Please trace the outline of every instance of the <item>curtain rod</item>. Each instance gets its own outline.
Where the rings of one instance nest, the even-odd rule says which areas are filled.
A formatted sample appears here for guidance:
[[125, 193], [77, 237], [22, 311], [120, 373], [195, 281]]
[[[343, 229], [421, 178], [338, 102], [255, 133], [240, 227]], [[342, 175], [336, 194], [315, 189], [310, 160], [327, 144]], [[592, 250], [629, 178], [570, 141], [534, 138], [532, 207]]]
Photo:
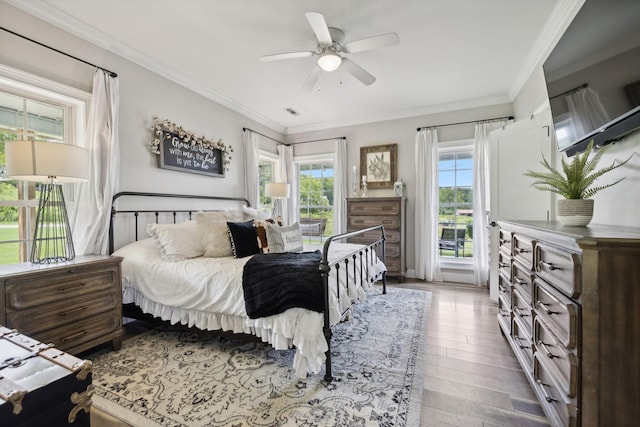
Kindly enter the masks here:
[[109, 73], [111, 77], [115, 78], [119, 76], [116, 73], [105, 68], [101, 67], [89, 62], [62, 51], [30, 38], [3, 27], [0, 26], [0, 29], [21, 38], [29, 41], [56, 52], [71, 58], [75, 60], [86, 64]]
[[512, 116], [506, 116], [504, 117], [500, 117], [489, 119], [477, 120], [461, 122], [437, 125], [419, 127], [418, 126], [417, 131], [424, 129], [440, 127], [458, 125], [464, 124], [475, 123], [494, 121], [500, 120], [503, 119], [512, 120], [515, 118]]
[[581, 89], [587, 88], [589, 84], [585, 83], [584, 84], [556, 95], [549, 98], [550, 100], [559, 97], [568, 95]]
[[243, 131], [250, 131], [269, 139], [282, 145], [286, 145], [287, 146], [300, 144], [314, 142], [326, 141], [336, 139], [342, 139], [346, 140], [346, 137], [342, 136], [342, 137], [329, 138], [306, 141], [303, 141], [291, 143], [284, 143], [273, 138], [256, 131], [253, 130], [249, 128], [243, 127]]

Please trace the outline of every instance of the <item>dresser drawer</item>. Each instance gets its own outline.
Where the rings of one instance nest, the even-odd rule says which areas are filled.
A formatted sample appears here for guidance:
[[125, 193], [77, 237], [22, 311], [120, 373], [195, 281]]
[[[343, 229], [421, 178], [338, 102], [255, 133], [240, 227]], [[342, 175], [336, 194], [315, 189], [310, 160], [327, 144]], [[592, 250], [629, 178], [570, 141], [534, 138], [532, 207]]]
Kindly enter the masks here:
[[512, 284], [509, 278], [505, 277], [502, 271], [501, 271], [498, 277], [498, 287], [499, 295], [503, 297], [508, 304], [509, 308], [511, 305], [511, 300]]
[[543, 396], [541, 403], [547, 413], [551, 413], [554, 417], [550, 420], [552, 425], [559, 425], [573, 427], [577, 426], [577, 408], [574, 400], [567, 398], [555, 382], [555, 378], [553, 372], [544, 361], [540, 358], [540, 356], [537, 352], [534, 356], [533, 373], [536, 390]]
[[402, 268], [401, 267], [401, 260], [400, 258], [396, 258], [386, 257], [385, 261], [385, 265], [387, 268], [388, 274], [392, 275], [397, 274], [404, 274], [404, 272]]
[[537, 315], [541, 317], [561, 343], [566, 347], [571, 349], [576, 348], [578, 337], [577, 333], [579, 325], [579, 319], [580, 309], [579, 305], [566, 297], [539, 278], [535, 278], [534, 285], [533, 304]]
[[512, 280], [513, 288], [518, 289], [529, 305], [531, 304], [532, 289], [532, 285], [534, 278], [534, 273], [523, 266], [523, 265], [516, 261], [514, 261], [512, 265]]
[[575, 298], [580, 294], [581, 275], [580, 277], [581, 266], [580, 255], [576, 253], [551, 246], [538, 243], [535, 249], [535, 268], [538, 275], [570, 297]]
[[391, 216], [350, 216], [348, 220], [348, 229], [361, 229], [381, 225], [383, 225], [386, 231], [387, 229], [392, 230], [400, 230], [400, 218]]
[[569, 351], [561, 344], [557, 340], [546, 325], [536, 316], [534, 320], [534, 341], [537, 353], [540, 358], [548, 361], [547, 365], [555, 371], [556, 382], [568, 397], [575, 397], [577, 392], [578, 372], [578, 360], [574, 353]]
[[499, 234], [499, 250], [508, 256], [512, 256], [512, 234], [509, 230], [500, 229]]
[[506, 336], [510, 336], [511, 334], [512, 318], [511, 305], [510, 301], [507, 301], [501, 293], [498, 298], [498, 312], [497, 316], [498, 322], [503, 331]]
[[374, 201], [364, 201], [360, 202], [356, 201], [351, 201], [348, 205], [348, 216], [367, 215], [371, 215], [378, 216], [382, 215], [399, 216], [401, 208], [399, 201], [376, 200]]
[[34, 335], [46, 329], [55, 328], [67, 323], [79, 322], [103, 312], [121, 308], [121, 295], [113, 291], [108, 291], [97, 294], [83, 295], [54, 302], [45, 306], [16, 311], [17, 310], [8, 310], [7, 315], [8, 323], [14, 328], [19, 330], [23, 333], [29, 335]]
[[512, 331], [512, 335], [516, 344], [516, 351], [523, 356], [527, 362], [526, 366], [532, 367], [533, 362], [533, 358], [534, 348], [532, 344], [532, 340], [530, 335], [527, 331], [527, 327], [523, 323], [522, 319], [515, 316], [513, 320]]
[[45, 274], [37, 276], [8, 279], [6, 283], [6, 303], [8, 307], [19, 310], [25, 309], [57, 301], [64, 300], [80, 295], [90, 294], [119, 287], [119, 269], [115, 267], [111, 269], [93, 270], [89, 271], [72, 268], [63, 272], [59, 272], [54, 276]]
[[512, 238], [512, 252], [515, 259], [525, 266], [528, 270], [533, 270], [533, 248], [535, 244], [535, 241], [525, 236], [518, 234], [514, 234]]
[[511, 280], [511, 273], [512, 263], [511, 256], [504, 253], [501, 250], [498, 254], [498, 267], [501, 274], [503, 274]]
[[[381, 233], [378, 229], [373, 231], [367, 232], [347, 240], [352, 243], [368, 244], [376, 240], [380, 239]], [[387, 245], [391, 243], [401, 243], [401, 234], [399, 229], [388, 229], [384, 227], [385, 242]], [[349, 227], [347, 231], [350, 232], [357, 231], [361, 229], [367, 227]]]
[[121, 330], [121, 309], [103, 313], [86, 319], [34, 334], [33, 337], [44, 343], [53, 343], [55, 347], [63, 351], [67, 351], [81, 345], [86, 342], [100, 338], [109, 334], [120, 334]]
[[529, 337], [532, 336], [532, 313], [529, 301], [523, 296], [519, 290], [514, 288], [511, 295], [511, 305], [514, 318], [519, 318], [523, 324]]

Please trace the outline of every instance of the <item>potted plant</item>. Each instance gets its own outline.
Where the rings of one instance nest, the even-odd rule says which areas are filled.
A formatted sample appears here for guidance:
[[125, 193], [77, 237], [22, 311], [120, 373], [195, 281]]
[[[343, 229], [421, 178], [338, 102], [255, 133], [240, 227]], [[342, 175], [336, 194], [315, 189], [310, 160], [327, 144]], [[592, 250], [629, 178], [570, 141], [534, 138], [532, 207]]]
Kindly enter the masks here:
[[537, 189], [556, 193], [565, 198], [558, 200], [558, 219], [563, 225], [580, 226], [586, 226], [592, 220], [594, 200], [590, 198], [603, 189], [610, 187], [622, 181], [624, 177], [606, 185], [594, 186], [596, 179], [609, 172], [626, 164], [632, 156], [622, 162], [613, 161], [609, 166], [596, 170], [599, 161], [609, 146], [599, 149], [591, 159], [589, 159], [594, 144], [592, 139], [585, 151], [576, 155], [569, 161], [562, 159], [562, 172], [553, 168], [544, 157], [541, 163], [548, 172], [536, 172], [529, 170], [523, 175], [536, 179], [531, 185]]

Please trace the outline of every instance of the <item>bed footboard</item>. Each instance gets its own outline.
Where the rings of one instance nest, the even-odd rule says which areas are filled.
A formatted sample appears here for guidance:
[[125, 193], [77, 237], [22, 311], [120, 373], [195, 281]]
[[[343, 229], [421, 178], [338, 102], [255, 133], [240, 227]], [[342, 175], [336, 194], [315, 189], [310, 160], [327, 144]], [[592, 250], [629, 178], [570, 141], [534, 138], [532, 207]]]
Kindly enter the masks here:
[[[365, 283], [372, 283], [380, 279], [382, 280], [382, 293], [386, 295], [386, 271], [379, 273], [375, 271], [370, 271], [369, 267], [377, 256], [383, 263], [385, 259], [385, 240], [384, 227], [381, 225], [356, 231], [328, 237], [323, 246], [322, 257], [320, 268], [323, 282], [324, 302], [324, 318], [323, 331], [327, 344], [324, 381], [332, 382], [331, 342], [332, 334], [330, 318], [329, 283], [329, 274], [333, 268], [336, 272], [338, 284], [342, 268], [348, 293], [349, 287], [349, 268], [353, 268], [353, 278], [360, 283], [352, 283], [353, 286], [361, 286]], [[374, 238], [372, 242], [365, 246], [357, 249], [342, 258], [329, 262], [329, 252], [331, 244], [336, 241], [349, 239], [370, 232], [380, 232], [379, 238]], [[351, 305], [341, 313], [341, 319], [349, 312]], [[337, 286], [337, 297], [340, 301], [339, 285]], [[360, 260], [358, 270], [356, 260]], [[349, 298], [346, 294], [344, 297]]]

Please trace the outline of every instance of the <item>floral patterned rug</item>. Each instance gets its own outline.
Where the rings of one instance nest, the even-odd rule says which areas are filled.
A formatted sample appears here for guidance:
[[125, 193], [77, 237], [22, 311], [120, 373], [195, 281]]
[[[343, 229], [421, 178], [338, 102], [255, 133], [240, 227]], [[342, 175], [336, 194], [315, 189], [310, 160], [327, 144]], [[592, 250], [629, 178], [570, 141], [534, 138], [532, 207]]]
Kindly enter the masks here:
[[323, 379], [324, 372], [302, 379], [296, 378], [291, 368], [294, 351], [275, 351], [268, 344], [244, 342], [215, 337], [203, 332], [165, 329], [152, 330], [124, 341], [122, 349], [88, 357], [93, 361], [94, 406], [134, 426], [219, 426], [242, 427], [291, 426], [419, 426], [424, 361], [422, 357], [424, 346], [425, 323], [431, 298], [431, 292], [392, 288], [383, 296], [376, 288], [366, 301], [355, 306], [350, 320], [335, 327], [332, 340], [333, 382], [327, 384]]

